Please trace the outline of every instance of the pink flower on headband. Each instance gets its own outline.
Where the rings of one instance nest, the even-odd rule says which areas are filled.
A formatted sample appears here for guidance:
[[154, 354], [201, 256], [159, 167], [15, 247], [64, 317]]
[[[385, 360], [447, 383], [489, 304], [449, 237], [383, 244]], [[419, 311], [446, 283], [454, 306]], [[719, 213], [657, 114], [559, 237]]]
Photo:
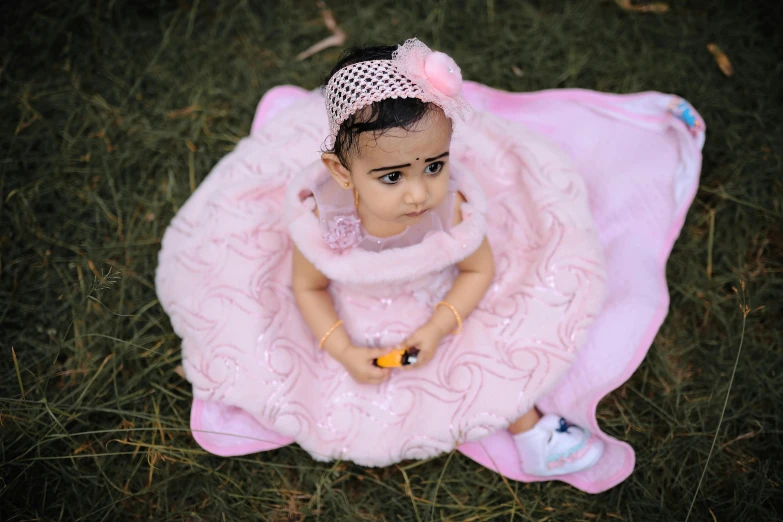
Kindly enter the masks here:
[[454, 96], [460, 93], [462, 84], [462, 78], [460, 69], [454, 60], [443, 52], [434, 52], [426, 57], [424, 63], [424, 71], [427, 78], [432, 84], [434, 88], [448, 96]]
[[452, 58], [441, 52], [434, 52], [422, 42], [414, 38], [406, 41], [394, 52], [392, 61], [398, 71], [418, 85], [423, 90], [423, 96], [419, 96], [422, 101], [431, 102], [441, 107], [447, 116], [453, 120], [457, 117], [463, 118], [464, 111], [470, 107], [461, 95], [462, 85], [462, 77], [460, 68]]

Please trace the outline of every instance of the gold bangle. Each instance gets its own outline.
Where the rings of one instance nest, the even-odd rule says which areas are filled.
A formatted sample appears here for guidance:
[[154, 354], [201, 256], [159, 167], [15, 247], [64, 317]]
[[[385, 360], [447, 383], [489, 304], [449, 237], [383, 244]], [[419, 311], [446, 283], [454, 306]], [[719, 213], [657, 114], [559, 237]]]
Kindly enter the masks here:
[[454, 315], [457, 322], [457, 326], [456, 330], [451, 335], [458, 335], [462, 332], [463, 323], [459, 313], [455, 307], [449, 303], [445, 301], [441, 301], [436, 304], [435, 309], [437, 310], [439, 306], [444, 306], [448, 308]]
[[326, 341], [331, 334], [342, 324], [343, 324], [343, 320], [338, 320], [324, 335], [321, 339], [318, 346], [319, 349], [323, 349], [323, 347]]

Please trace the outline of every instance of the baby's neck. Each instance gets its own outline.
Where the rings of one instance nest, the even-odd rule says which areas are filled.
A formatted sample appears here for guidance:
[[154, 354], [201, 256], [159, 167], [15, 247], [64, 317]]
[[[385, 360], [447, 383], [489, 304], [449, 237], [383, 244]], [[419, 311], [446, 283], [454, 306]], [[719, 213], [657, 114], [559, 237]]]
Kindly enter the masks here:
[[377, 238], [385, 238], [395, 236], [404, 232], [408, 226], [393, 222], [381, 220], [366, 212], [361, 203], [357, 209], [357, 213], [364, 229], [370, 235]]

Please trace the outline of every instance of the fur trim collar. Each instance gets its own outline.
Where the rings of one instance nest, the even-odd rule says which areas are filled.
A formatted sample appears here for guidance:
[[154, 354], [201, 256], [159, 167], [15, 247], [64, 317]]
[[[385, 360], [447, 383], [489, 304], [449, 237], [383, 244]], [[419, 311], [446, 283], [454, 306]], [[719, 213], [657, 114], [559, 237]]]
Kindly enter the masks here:
[[312, 193], [311, 187], [330, 176], [320, 161], [312, 164], [291, 180], [286, 195], [286, 216], [292, 240], [305, 257], [329, 279], [346, 284], [388, 284], [405, 282], [440, 271], [465, 259], [478, 249], [486, 234], [486, 198], [481, 188], [472, 175], [462, 166], [452, 158], [452, 168], [457, 169], [459, 190], [468, 202], [461, 204], [463, 221], [447, 232], [443, 231], [432, 234], [416, 245], [376, 252], [355, 248], [341, 253], [330, 248], [323, 240], [318, 219], [313, 213], [312, 199], [307, 199]]

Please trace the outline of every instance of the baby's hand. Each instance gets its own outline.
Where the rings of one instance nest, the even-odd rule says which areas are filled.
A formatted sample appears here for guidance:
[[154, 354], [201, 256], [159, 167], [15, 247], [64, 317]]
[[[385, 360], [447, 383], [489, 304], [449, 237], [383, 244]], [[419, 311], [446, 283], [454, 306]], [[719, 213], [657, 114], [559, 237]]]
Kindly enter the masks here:
[[422, 366], [430, 361], [434, 355], [437, 348], [444, 335], [434, 324], [427, 323], [412, 334], [402, 345], [408, 348], [417, 348], [419, 351], [416, 362], [412, 366], [403, 367], [406, 369], [414, 368]]
[[350, 345], [332, 356], [342, 364], [354, 380], [361, 384], [379, 384], [385, 381], [391, 375], [391, 370], [387, 368], [380, 368], [373, 365], [373, 360], [386, 354], [390, 350], [378, 348], [367, 348]]

